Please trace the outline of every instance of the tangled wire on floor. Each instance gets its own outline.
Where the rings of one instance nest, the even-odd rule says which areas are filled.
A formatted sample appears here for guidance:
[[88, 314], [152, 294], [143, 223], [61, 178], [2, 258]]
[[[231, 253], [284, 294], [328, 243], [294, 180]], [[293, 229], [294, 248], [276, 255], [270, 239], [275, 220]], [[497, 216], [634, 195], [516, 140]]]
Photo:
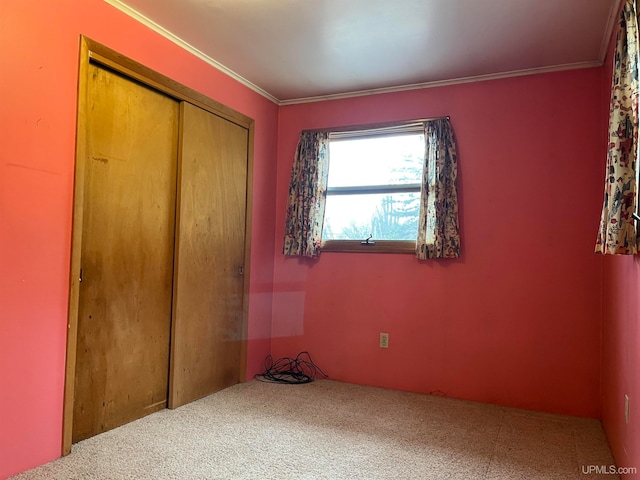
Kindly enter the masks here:
[[329, 377], [313, 362], [309, 353], [305, 351], [298, 354], [295, 358], [285, 357], [281, 358], [274, 362], [272, 356], [268, 355], [265, 360], [265, 371], [261, 374], [254, 375], [256, 379], [262, 381], [271, 383], [292, 384], [300, 384], [309, 383], [315, 380], [316, 374], [319, 373], [324, 379]]

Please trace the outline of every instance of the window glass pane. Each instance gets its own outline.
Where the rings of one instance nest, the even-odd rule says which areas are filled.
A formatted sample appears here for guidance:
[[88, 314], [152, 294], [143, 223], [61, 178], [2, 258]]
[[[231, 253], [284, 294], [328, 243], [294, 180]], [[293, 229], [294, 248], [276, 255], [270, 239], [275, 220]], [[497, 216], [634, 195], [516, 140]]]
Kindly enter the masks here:
[[402, 240], [415, 241], [417, 237], [420, 193], [410, 193], [348, 195], [327, 195], [322, 240], [364, 240], [372, 234], [374, 240]]
[[375, 136], [335, 140], [331, 140], [329, 145], [330, 159], [328, 182], [329, 187], [403, 184], [407, 183], [420, 184], [422, 173], [424, 153], [424, 134], [405, 134], [390, 136]]

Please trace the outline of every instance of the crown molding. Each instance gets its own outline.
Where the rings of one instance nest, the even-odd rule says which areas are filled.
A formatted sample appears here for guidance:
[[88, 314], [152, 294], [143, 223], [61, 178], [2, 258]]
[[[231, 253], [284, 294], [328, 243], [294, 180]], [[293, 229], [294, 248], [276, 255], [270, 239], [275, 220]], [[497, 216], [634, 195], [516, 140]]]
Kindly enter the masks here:
[[279, 99], [269, 93], [215, 60], [177, 36], [134, 9], [128, 6], [119, 0], [104, 0], [105, 2], [169, 40], [195, 56], [245, 86], [276, 104], [280, 103]]
[[593, 68], [602, 66], [607, 53], [609, 42], [615, 23], [616, 18], [624, 0], [618, 0], [612, 3], [607, 24], [602, 42], [598, 61], [583, 62], [503, 72], [499, 73], [456, 78], [452, 79], [372, 89], [361, 90], [341, 93], [281, 100], [251, 82], [153, 21], [134, 9], [126, 5], [120, 0], [104, 0], [105, 2], [169, 40], [208, 64], [279, 106], [283, 106], [335, 100], [373, 95], [456, 85], [546, 73], [558, 72], [577, 69]]
[[558, 72], [578, 69], [593, 68], [602, 66], [602, 62], [598, 61], [557, 65], [554, 66], [503, 72], [495, 74], [490, 74], [458, 78], [446, 80], [411, 84], [401, 86], [355, 91], [343, 93], [300, 98], [280, 101], [279, 105], [283, 106], [324, 101], [336, 100], [370, 95], [390, 93], [455, 85], [502, 79], [546, 73]]
[[611, 4], [607, 23], [600, 48], [599, 57], [601, 63], [604, 64], [611, 38], [617, 19], [622, 7], [624, 0], [617, 0]]

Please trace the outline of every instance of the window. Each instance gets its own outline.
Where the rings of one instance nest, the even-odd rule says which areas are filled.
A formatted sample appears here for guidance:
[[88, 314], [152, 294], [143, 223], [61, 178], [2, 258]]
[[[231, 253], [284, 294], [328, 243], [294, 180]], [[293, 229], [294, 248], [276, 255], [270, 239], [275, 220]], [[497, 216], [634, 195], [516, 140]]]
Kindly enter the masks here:
[[366, 130], [335, 132], [329, 133], [329, 168], [325, 212], [322, 237], [323, 241], [322, 248], [329, 251], [366, 251], [415, 252], [420, 206], [420, 199], [425, 150], [424, 124], [421, 122]]
[[[282, 251], [284, 255], [317, 259], [322, 251], [414, 252], [418, 260], [437, 258], [458, 258], [460, 254], [457, 190], [457, 159], [454, 132], [448, 116], [403, 123], [372, 127], [349, 127], [337, 132], [326, 129], [301, 131], [292, 166]], [[401, 146], [386, 147], [376, 142], [373, 147], [368, 144], [374, 140], [395, 139], [406, 140], [408, 146], [415, 140], [415, 149], [405, 149], [403, 141]], [[417, 229], [410, 224], [415, 211], [415, 197], [419, 202]], [[346, 148], [348, 139], [353, 140], [353, 149]], [[341, 143], [347, 153], [343, 155], [339, 153]], [[377, 228], [384, 224], [393, 228]], [[322, 238], [324, 224], [327, 234]], [[347, 234], [352, 226], [354, 235]], [[401, 233], [390, 233], [395, 229]]]

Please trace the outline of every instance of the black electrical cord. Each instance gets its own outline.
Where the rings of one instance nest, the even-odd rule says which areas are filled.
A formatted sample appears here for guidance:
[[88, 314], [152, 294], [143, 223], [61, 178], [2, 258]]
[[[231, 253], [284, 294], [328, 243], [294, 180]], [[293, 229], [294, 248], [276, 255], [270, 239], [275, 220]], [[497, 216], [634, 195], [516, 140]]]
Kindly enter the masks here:
[[265, 360], [265, 371], [260, 374], [256, 374], [255, 378], [260, 381], [271, 383], [292, 384], [300, 384], [309, 383], [315, 380], [316, 374], [319, 373], [324, 379], [329, 377], [313, 362], [309, 353], [305, 351], [298, 354], [295, 358], [287, 357], [281, 358], [274, 362], [272, 356], [268, 355]]

